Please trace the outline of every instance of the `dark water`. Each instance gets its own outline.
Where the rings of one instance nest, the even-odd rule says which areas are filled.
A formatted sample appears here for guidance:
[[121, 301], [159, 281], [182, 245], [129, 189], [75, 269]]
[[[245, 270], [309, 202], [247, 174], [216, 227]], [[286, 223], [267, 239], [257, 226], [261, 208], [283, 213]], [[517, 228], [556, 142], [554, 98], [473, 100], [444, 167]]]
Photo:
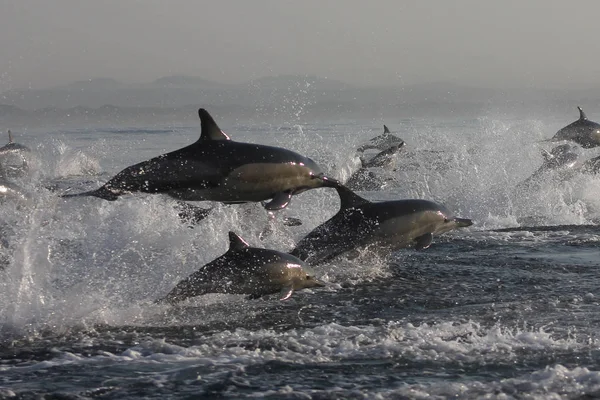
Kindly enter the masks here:
[[[406, 121], [387, 124], [407, 141], [410, 154], [388, 173], [393, 182], [382, 191], [362, 193], [371, 199], [428, 198], [444, 203], [458, 215], [475, 219], [473, 227], [438, 237], [427, 251], [404, 250], [383, 258], [364, 251], [358, 258], [337, 260], [316, 270], [328, 287], [301, 291], [284, 303], [273, 297], [250, 301], [235, 295], [206, 295], [175, 306], [152, 304], [179, 280], [227, 250], [227, 232], [234, 229], [253, 245], [288, 251], [300, 237], [335, 213], [339, 204], [332, 190], [322, 189], [298, 195], [281, 215], [302, 218], [303, 226], [289, 227], [277, 222], [272, 235], [259, 239], [268, 218], [260, 206], [217, 206], [210, 217], [193, 227], [181, 223], [170, 198], [138, 194], [109, 203], [95, 198], [63, 200], [43, 186], [50, 183], [55, 191], [96, 187], [124, 166], [187, 144], [197, 136], [196, 128], [168, 128], [163, 132], [108, 128], [96, 131], [93, 145], [88, 131], [52, 131], [39, 141], [37, 172], [20, 183], [34, 195], [28, 203], [5, 202], [1, 211], [5, 246], [0, 249], [8, 261], [0, 275], [0, 398], [290, 398], [340, 399], [385, 398], [592, 398], [600, 396], [599, 342], [600, 230], [593, 223], [600, 215], [597, 177], [577, 176], [566, 182], [549, 177], [537, 187], [519, 191], [516, 186], [540, 166], [541, 156], [531, 137], [542, 139], [553, 127], [537, 121], [481, 119], [465, 121]], [[381, 130], [376, 124], [332, 124], [286, 128], [257, 126], [229, 127], [223, 126], [235, 139], [283, 145], [311, 156], [340, 177], [347, 177], [357, 165], [352, 149]], [[39, 139], [42, 134], [32, 131], [27, 140]]]

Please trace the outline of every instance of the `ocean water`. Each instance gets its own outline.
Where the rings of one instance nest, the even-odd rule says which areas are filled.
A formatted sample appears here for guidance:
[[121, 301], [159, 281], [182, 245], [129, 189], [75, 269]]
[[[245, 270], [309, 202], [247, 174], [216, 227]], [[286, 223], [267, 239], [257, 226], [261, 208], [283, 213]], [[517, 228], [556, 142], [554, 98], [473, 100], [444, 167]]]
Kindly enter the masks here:
[[303, 225], [289, 228], [276, 220], [272, 235], [261, 236], [269, 217], [257, 204], [215, 207], [209, 217], [194, 226], [179, 220], [173, 199], [160, 195], [135, 194], [110, 203], [96, 198], [59, 199], [58, 193], [96, 188], [124, 167], [196, 141], [198, 126], [37, 128], [16, 134], [18, 141], [33, 148], [32, 173], [16, 180], [31, 196], [24, 202], [5, 201], [0, 209], [2, 269], [0, 273], [0, 398], [38, 399], [213, 398], [332, 399], [395, 398], [586, 399], [600, 396], [600, 247], [600, 231], [595, 224], [600, 218], [600, 177], [578, 174], [564, 181], [550, 172], [534, 185], [518, 186], [542, 164], [541, 148], [550, 149], [552, 144], [540, 142], [571, 121], [554, 117], [530, 118], [494, 115], [469, 118], [400, 119], [249, 124], [216, 119], [232, 139], [283, 146], [312, 157], [336, 178], [345, 179], [359, 166], [354, 150], [365, 141], [381, 133], [383, 122], [408, 143], [399, 156], [395, 171], [385, 171], [388, 183], [383, 190], [359, 193], [370, 199], [426, 198], [443, 203], [458, 216], [473, 219], [473, 227], [438, 236], [428, 251], [402, 250], [383, 258], [366, 252], [354, 259], [341, 258], [315, 269], [327, 287], [296, 292], [290, 300], [281, 302], [274, 296], [248, 301], [243, 296], [215, 294], [195, 298], [175, 306], [153, 304], [180, 280], [227, 250], [227, 232], [233, 229], [253, 245], [286, 251], [308, 232], [337, 212], [339, 202], [333, 189], [316, 189], [294, 197], [290, 206], [277, 215], [301, 218]]

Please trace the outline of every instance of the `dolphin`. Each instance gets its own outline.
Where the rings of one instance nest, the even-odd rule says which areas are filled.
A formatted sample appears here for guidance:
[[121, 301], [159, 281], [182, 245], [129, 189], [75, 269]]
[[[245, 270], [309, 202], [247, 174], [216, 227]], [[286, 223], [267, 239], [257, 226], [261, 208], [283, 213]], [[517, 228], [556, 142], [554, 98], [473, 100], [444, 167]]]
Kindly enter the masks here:
[[586, 165], [580, 161], [581, 156], [578, 150], [578, 146], [570, 144], [565, 144], [554, 147], [550, 152], [542, 148], [542, 155], [544, 160], [541, 166], [528, 178], [516, 186], [519, 188], [531, 187], [532, 184], [538, 184], [542, 182], [542, 178], [551, 172], [558, 174], [553, 176], [555, 179], [564, 180], [568, 179]]
[[389, 169], [394, 167], [396, 162], [396, 156], [402, 149], [405, 144], [404, 143], [392, 146], [376, 155], [369, 160], [365, 160], [362, 156], [360, 159], [362, 165], [360, 169], [353, 173], [345, 183], [347, 187], [353, 190], [379, 190], [386, 186], [386, 180], [380, 177], [371, 170], [373, 168], [384, 168]]
[[1, 147], [0, 148], [0, 161], [4, 167], [6, 175], [10, 175], [12, 177], [18, 177], [27, 172], [29, 168], [27, 156], [31, 151], [27, 146], [14, 142], [12, 134], [10, 130], [8, 130], [9, 143]]
[[381, 249], [391, 251], [413, 246], [419, 250], [428, 248], [432, 244], [433, 235], [438, 235], [451, 230], [472, 225], [472, 220], [453, 217], [445, 207], [432, 201], [414, 199], [377, 202], [372, 202], [357, 195], [345, 186], [340, 185], [336, 187], [341, 203], [338, 213], [305, 236], [290, 253], [314, 266], [330, 260], [348, 251], [375, 244]]
[[398, 137], [392, 134], [386, 125], [384, 125], [384, 133], [371, 139], [365, 144], [361, 146], [357, 149], [357, 152], [364, 152], [365, 150], [372, 149], [383, 151], [388, 149], [392, 146], [400, 145], [400, 146], [404, 145], [404, 141]]
[[335, 180], [328, 178], [314, 161], [290, 150], [277, 147], [233, 141], [220, 129], [212, 117], [206, 110], [201, 108], [198, 112], [201, 123], [201, 135], [197, 142], [183, 148], [128, 167], [120, 172], [98, 189], [83, 193], [62, 195], [62, 197], [85, 196], [94, 196], [108, 200], [115, 200], [121, 195], [132, 192], [165, 193], [179, 200], [194, 201], [214, 201], [226, 203], [258, 202], [271, 199], [264, 207], [269, 210], [276, 210], [284, 208], [288, 205], [293, 195], [313, 188], [332, 187], [338, 184]]
[[362, 168], [372, 168], [377, 167], [386, 168], [391, 167], [395, 164], [396, 158], [395, 156], [400, 152], [405, 145], [403, 141], [402, 143], [390, 146], [388, 149], [382, 151], [373, 157], [369, 160], [365, 160], [362, 156], [361, 159]]
[[188, 298], [210, 293], [246, 294], [253, 298], [258, 298], [269, 294], [280, 293], [280, 300], [289, 299], [295, 290], [306, 288], [325, 286], [315, 278], [311, 269], [301, 260], [289, 254], [267, 249], [252, 247], [234, 232], [229, 232], [230, 247], [226, 253], [211, 262], [181, 281], [163, 298], [158, 302], [168, 302], [172, 304], [182, 301]]
[[5, 146], [0, 147], [0, 155], [10, 154], [15, 153], [29, 152], [31, 151], [27, 146], [14, 142], [11, 130], [8, 130], [8, 134], [9, 140], [8, 144], [4, 145]]
[[591, 148], [600, 146], [600, 124], [589, 120], [581, 107], [577, 107], [580, 113], [580, 118], [576, 121], [559, 130], [549, 141], [553, 141], [553, 142], [565, 140], [572, 141], [580, 145], [585, 148]]

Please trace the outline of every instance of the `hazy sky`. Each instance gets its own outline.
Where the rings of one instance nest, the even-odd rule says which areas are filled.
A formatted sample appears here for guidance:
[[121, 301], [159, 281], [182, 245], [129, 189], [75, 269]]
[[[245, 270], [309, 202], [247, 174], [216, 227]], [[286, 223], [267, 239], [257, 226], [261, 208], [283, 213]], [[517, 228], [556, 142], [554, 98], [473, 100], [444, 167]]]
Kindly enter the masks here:
[[434, 81], [443, 81], [493, 87], [571, 87], [600, 86], [600, 33], [596, 19], [600, 17], [600, 1], [530, 0], [293, 0], [217, 0], [213, 1], [191, 0], [0, 0], [0, 90], [28, 87], [49, 87], [77, 80], [108, 77], [128, 82], [150, 81], [162, 76], [180, 74], [198, 76], [222, 82], [238, 82], [269, 75], [304, 74], [323, 76], [361, 85], [395, 85]]

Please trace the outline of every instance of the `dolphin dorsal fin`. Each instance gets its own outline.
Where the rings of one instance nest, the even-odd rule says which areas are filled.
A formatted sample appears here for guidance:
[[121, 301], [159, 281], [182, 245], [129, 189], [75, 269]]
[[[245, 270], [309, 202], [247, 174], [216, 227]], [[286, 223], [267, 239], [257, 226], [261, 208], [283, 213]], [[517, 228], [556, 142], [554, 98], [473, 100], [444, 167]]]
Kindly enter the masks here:
[[230, 138], [220, 129], [216, 123], [213, 118], [205, 109], [201, 108], [198, 112], [201, 123], [201, 135], [199, 141], [211, 141], [230, 140]]
[[390, 131], [386, 125], [384, 125], [384, 133], [390, 133]]
[[13, 143], [13, 139], [11, 130], [9, 129], [8, 131], [9, 143]]
[[580, 113], [580, 120], [587, 120], [587, 116], [586, 115], [582, 108], [578, 106], [579, 107], [577, 107]]
[[229, 238], [230, 244], [229, 251], [235, 251], [250, 247], [248, 246], [250, 245], [234, 232], [230, 231], [229, 234]]
[[342, 210], [360, 206], [366, 204], [370, 203], [370, 201], [361, 197], [348, 188], [342, 185], [337, 185], [336, 189], [340, 198], [341, 203], [340, 208]]

